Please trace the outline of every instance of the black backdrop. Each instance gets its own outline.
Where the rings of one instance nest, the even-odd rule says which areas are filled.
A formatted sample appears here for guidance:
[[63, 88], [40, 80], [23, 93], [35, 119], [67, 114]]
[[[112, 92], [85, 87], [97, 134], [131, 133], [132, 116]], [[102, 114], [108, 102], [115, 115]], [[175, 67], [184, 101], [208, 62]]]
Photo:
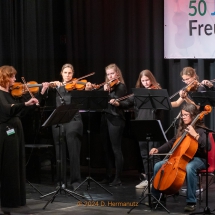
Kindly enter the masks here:
[[[0, 65], [8, 64], [13, 66], [18, 70], [17, 81], [20, 81], [20, 77], [24, 76], [27, 81], [34, 80], [38, 82], [58, 80], [61, 67], [64, 63], [73, 63], [75, 70], [75, 77], [79, 77], [94, 71], [96, 74], [87, 80], [98, 84], [103, 82], [105, 74], [104, 67], [111, 63], [116, 63], [122, 70], [129, 93], [135, 85], [138, 75], [143, 69], [147, 69], [151, 70], [162, 87], [168, 90], [170, 96], [184, 86], [179, 74], [183, 67], [190, 66], [195, 68], [201, 80], [215, 78], [215, 61], [207, 59], [183, 59], [172, 60], [164, 59], [164, 2], [161, 0], [21, 0], [17, 1], [13, 0], [0, 0]], [[180, 109], [176, 108], [168, 113], [165, 127], [167, 128]], [[207, 125], [214, 130], [214, 113], [208, 117]]]

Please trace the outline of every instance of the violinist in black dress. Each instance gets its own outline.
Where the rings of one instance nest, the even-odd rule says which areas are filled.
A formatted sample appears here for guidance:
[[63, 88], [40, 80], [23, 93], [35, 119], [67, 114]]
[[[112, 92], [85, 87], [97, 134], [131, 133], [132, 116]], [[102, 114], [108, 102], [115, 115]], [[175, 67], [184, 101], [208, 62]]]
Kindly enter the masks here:
[[25, 173], [25, 155], [24, 138], [22, 125], [20, 120], [20, 116], [23, 110], [30, 106], [34, 105], [40, 102], [35, 98], [31, 98], [28, 102], [17, 103], [10, 93], [10, 88], [16, 80], [15, 76], [17, 72], [12, 66], [2, 66], [0, 69], [0, 138], [0, 169], [1, 191], [1, 207], [17, 207], [22, 206], [26, 204]]

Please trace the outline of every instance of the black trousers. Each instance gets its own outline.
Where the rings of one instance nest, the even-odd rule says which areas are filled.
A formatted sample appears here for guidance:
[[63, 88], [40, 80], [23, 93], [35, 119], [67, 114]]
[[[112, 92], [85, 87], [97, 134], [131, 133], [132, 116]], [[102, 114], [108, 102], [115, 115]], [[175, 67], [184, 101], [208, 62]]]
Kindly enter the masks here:
[[[65, 143], [67, 145], [68, 149], [70, 164], [70, 183], [79, 182], [81, 181], [80, 164], [80, 157], [81, 145], [83, 134], [83, 125], [82, 120], [76, 120], [74, 119], [68, 123], [66, 123], [62, 125], [60, 125], [60, 130], [57, 126], [52, 126], [53, 139], [54, 139], [56, 154], [57, 163], [60, 157], [59, 144], [60, 142], [61, 146]], [[62, 154], [62, 161], [65, 160], [66, 152], [65, 154], [65, 150]], [[65, 166], [63, 166], [63, 168], [61, 172], [61, 177], [65, 171]], [[64, 150], [63, 146], [61, 150]], [[58, 178], [59, 176], [59, 171], [58, 173]], [[60, 139], [59, 137], [60, 134]]]
[[122, 118], [108, 114], [104, 114], [102, 115], [101, 124], [101, 135], [105, 156], [105, 161], [107, 172], [108, 177], [112, 174], [113, 162], [114, 164], [113, 159], [115, 160], [116, 176], [116, 177], [120, 177], [121, 173], [123, 169], [123, 156], [121, 148], [121, 145], [124, 127], [125, 127], [125, 122]]

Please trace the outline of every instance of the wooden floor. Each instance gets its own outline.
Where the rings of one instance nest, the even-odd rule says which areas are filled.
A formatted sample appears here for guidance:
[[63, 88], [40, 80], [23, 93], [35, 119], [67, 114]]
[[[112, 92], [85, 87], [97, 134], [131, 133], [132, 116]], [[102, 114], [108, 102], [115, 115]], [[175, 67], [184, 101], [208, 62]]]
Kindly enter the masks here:
[[[41, 183], [26, 183], [27, 191], [27, 205], [23, 207], [10, 209], [8, 208], [1, 208], [0, 214], [9, 214], [14, 215], [29, 214], [40, 214], [63, 215], [70, 214], [77, 215], [81, 214], [94, 215], [113, 215], [129, 214], [168, 214], [164, 209], [160, 208], [156, 210], [152, 210], [146, 205], [148, 202], [148, 197], [145, 192], [142, 200], [140, 197], [143, 194], [142, 189], [135, 189], [135, 185], [139, 183], [139, 180], [137, 171], [124, 171], [122, 179], [123, 181], [123, 185], [118, 187], [110, 187], [106, 185], [103, 188], [92, 180], [87, 180], [76, 192], [74, 192], [84, 197], [80, 197], [72, 193], [72, 195], [65, 194], [64, 190], [60, 189], [61, 192], [53, 199], [53, 202], [48, 203], [48, 201], [52, 199], [53, 194], [41, 199], [40, 196], [57, 190], [57, 186], [56, 182], [52, 182], [50, 172], [44, 172], [41, 176]], [[186, 204], [185, 197], [180, 195], [186, 195], [181, 190], [179, 198], [168, 197], [166, 206], [170, 213], [171, 214], [186, 214], [184, 208]], [[215, 207], [215, 185], [212, 179], [212, 183], [209, 187], [208, 198], [208, 202], [206, 205], [206, 191], [203, 192], [203, 200], [200, 206], [198, 202], [196, 212], [204, 212], [208, 205], [210, 213]], [[102, 175], [97, 173], [95, 169], [91, 175], [93, 179], [100, 180]], [[86, 172], [83, 175], [83, 181], [89, 176]], [[131, 211], [129, 210], [133, 207], [131, 206], [137, 206]], [[203, 184], [205, 188], [205, 178]]]

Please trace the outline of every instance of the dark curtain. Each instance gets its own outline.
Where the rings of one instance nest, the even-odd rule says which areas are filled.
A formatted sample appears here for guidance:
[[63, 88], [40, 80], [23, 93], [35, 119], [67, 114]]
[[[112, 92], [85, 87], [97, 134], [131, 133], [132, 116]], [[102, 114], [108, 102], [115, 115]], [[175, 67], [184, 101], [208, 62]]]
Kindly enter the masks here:
[[[170, 96], [184, 86], [180, 77], [180, 72], [184, 66], [190, 66], [195, 68], [199, 76], [200, 80], [207, 79], [215, 79], [215, 73], [214, 60], [205, 59], [173, 60], [164, 59], [164, 2], [161, 0], [21, 0], [17, 1], [13, 0], [1, 0], [0, 5], [0, 65], [10, 64], [14, 66], [18, 72], [17, 81], [20, 81], [20, 76], [24, 76], [27, 81], [34, 80], [38, 82], [58, 80], [61, 67], [64, 63], [73, 63], [75, 70], [75, 77], [80, 77], [94, 71], [96, 74], [87, 80], [98, 84], [103, 82], [105, 74], [104, 67], [111, 63], [116, 63], [122, 71], [129, 93], [134, 86], [140, 72], [145, 69], [151, 70], [162, 87], [168, 90]], [[167, 113], [165, 129], [170, 124], [174, 117], [178, 114], [179, 107]], [[214, 130], [214, 118], [211, 114], [207, 125]]]

